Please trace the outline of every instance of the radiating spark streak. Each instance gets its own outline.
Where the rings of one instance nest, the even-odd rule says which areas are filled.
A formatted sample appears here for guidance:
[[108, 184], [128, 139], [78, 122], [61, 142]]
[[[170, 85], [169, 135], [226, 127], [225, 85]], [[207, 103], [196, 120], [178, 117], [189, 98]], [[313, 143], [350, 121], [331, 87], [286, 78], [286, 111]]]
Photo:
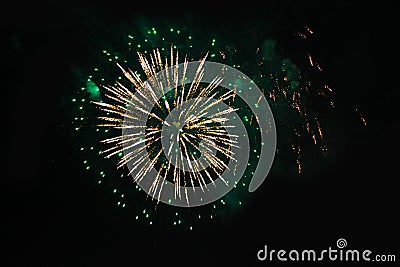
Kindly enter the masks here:
[[[104, 143], [116, 143], [115, 146], [116, 148], [118, 145], [122, 145], [126, 143], [133, 142], [134, 142], [139, 139], [139, 141], [141, 137], [136, 136], [128, 138], [129, 137], [123, 136], [125, 138], [118, 140], [112, 140], [108, 139], [101, 141]], [[154, 132], [146, 133], [146, 139], [145, 139], [141, 141], [150, 142], [155, 142], [151, 139], [157, 138], [153, 136], [152, 135], [149, 139], [148, 137], [153, 134], [157, 133], [157, 131], [152, 131]], [[138, 145], [135, 142], [134, 146]], [[140, 144], [139, 142], [138, 144]], [[105, 150], [104, 152], [106, 152]]]
[[[172, 142], [169, 149], [167, 153], [168, 156], [170, 156], [173, 146], [174, 142], [173, 140]], [[171, 135], [171, 137], [172, 137], [172, 136]]]
[[[199, 163], [202, 169], [203, 168], [207, 175], [209, 176], [208, 172], [207, 171], [204, 167], [200, 161], [194, 160], [193, 163], [194, 163], [193, 168], [195, 174], [199, 173], [200, 172]], [[201, 175], [196, 175], [198, 180], [200, 180], [200, 182], [201, 190], [204, 192], [203, 186], [204, 185], [205, 188], [207, 188], [207, 184], [206, 183]], [[189, 143], [193, 146], [195, 145], [185, 136], [187, 135], [182, 135], [183, 138]], [[214, 183], [214, 181], [209, 177], [211, 182]], [[185, 147], [186, 150], [186, 147], [184, 143], [183, 143]], [[201, 182], [203, 182], [203, 184], [203, 185], [202, 186]]]
[[[118, 145], [110, 148], [102, 152], [105, 153], [108, 155], [107, 156], [108, 158], [123, 151], [134, 147], [140, 144], [147, 142], [155, 142], [159, 140], [161, 138], [152, 136], [152, 137], [141, 140], [138, 141], [125, 147], [124, 148]], [[117, 150], [109, 154], [108, 153], [116, 149], [118, 149]], [[127, 140], [131, 142], [136, 140], [135, 139], [131, 139], [133, 140]], [[129, 157], [129, 159], [134, 159], [131, 157]], [[143, 147], [138, 147], [140, 148], [144, 147], [142, 146]]]
[[[174, 165], [173, 175], [174, 189], [175, 189], [174, 192], [174, 197], [176, 198], [178, 195], [180, 199], [180, 194], [178, 194], [178, 189], [179, 191], [180, 184], [178, 180], [179, 171], [177, 171], [177, 167], [178, 166]], [[177, 161], [177, 157], [175, 161], [176, 163]]]
[[127, 139], [130, 137], [135, 136], [141, 135], [144, 133], [140, 132], [139, 133], [127, 134], [123, 136], [118, 136], [111, 138], [100, 141], [102, 143], [112, 143]]
[[[149, 191], [153, 199], [154, 199], [154, 195], [157, 189], [161, 177], [158, 175], [156, 175], [156, 177], [152, 183], [149, 189]], [[162, 164], [157, 173], [160, 174], [164, 166], [164, 164]]]
[[186, 100], [192, 95], [192, 92], [196, 90], [202, 77], [204, 73], [204, 71], [203, 66], [207, 57], [208, 54], [208, 52], [204, 58], [200, 60], [200, 63], [195, 73], [194, 79], [192, 79], [196, 82], [192, 82], [188, 91], [188, 94]]
[[208, 119], [201, 121], [191, 127], [194, 128], [198, 128], [203, 126], [206, 125], [213, 123], [220, 123], [225, 122], [230, 120], [227, 118], [214, 118], [212, 119]]
[[174, 90], [175, 106], [177, 106], [178, 100], [178, 78], [179, 80], [178, 73], [178, 69], [177, 71], [178, 65], [178, 50], [176, 53], [176, 58], [175, 63], [174, 63], [172, 55], [173, 55], [173, 51], [171, 47], [171, 66], [176, 66], [174, 72], [173, 71], [174, 77], [173, 76], [174, 82]]
[[[180, 140], [183, 147], [184, 152], [186, 156], [188, 165], [191, 172], [189, 172], [190, 177], [192, 173], [196, 173], [195, 167], [193, 166], [189, 157], [188, 150], [184, 141], [182, 139]], [[202, 191], [204, 192], [203, 186], [201, 182], [199, 183]], [[184, 140], [186, 138], [183, 134], [182, 136]], [[205, 181], [203, 180], [201, 179], [201, 181]], [[182, 158], [182, 153], [181, 156]], [[183, 162], [183, 159], [182, 160]], [[204, 184], [205, 186], [205, 183]]]
[[[132, 115], [133, 114], [128, 114], [128, 110], [124, 107], [120, 106], [115, 106], [104, 103], [98, 102], [92, 102], [95, 104], [106, 107], [107, 108], [103, 108], [101, 107], [100, 109], [105, 112], [116, 114], [120, 116], [134, 120], [139, 120], [139, 118]], [[124, 113], [125, 112], [127, 113]]]
[[[120, 64], [116, 63], [117, 65], [121, 70], [127, 79], [134, 84], [135, 87], [140, 87], [140, 86], [142, 83], [142, 81], [138, 75], [134, 73], [130, 70], [126, 71]], [[126, 91], [130, 93], [130, 91], [128, 90]]]
[[204, 97], [209, 95], [215, 88], [217, 88], [222, 81], [223, 79], [220, 77], [216, 77], [210, 82], [212, 83], [209, 83], [207, 87], [206, 87], [202, 90], [201, 91], [199, 95], [200, 97]]
[[[211, 93], [211, 91], [219, 85], [222, 80], [217, 77], [215, 78], [214, 78], [208, 86], [200, 90], [199, 97], [195, 99], [194, 103], [189, 108], [186, 114], [191, 114], [192, 112], [195, 108], [198, 109], [205, 105], [206, 103], [210, 102], [217, 93], [215, 93], [209, 97], [206, 101], [199, 106], [198, 106], [203, 97], [207, 96], [206, 92]], [[198, 114], [203, 112], [205, 110], [201, 110], [194, 116], [198, 116]]]
[[[210, 174], [202, 163], [200, 162], [197, 163], [197, 161], [195, 161], [196, 166], [198, 164], [200, 165], [200, 169], [201, 167], [208, 178], [210, 182], [211, 183], [215, 186], [216, 186], [215, 183]], [[206, 186], [207, 188], [207, 185]]]
[[238, 110], [240, 109], [238, 108], [231, 108], [230, 106], [230, 108], [223, 110], [219, 112], [215, 113], [208, 117], [212, 119], [213, 118], [223, 115], [229, 114]]
[[[150, 103], [151, 103], [150, 98], [149, 100], [148, 93], [154, 99], [152, 100], [157, 100], [153, 91], [149, 84], [145, 82], [142, 82], [140, 78], [134, 73], [130, 70], [128, 72], [125, 70], [117, 63], [117, 64], [127, 78], [138, 88], [137, 92]], [[134, 96], [127, 88], [123, 86], [118, 82], [116, 83], [126, 92], [122, 92], [123, 93], [127, 93], [128, 95], [132, 95], [133, 98]], [[142, 66], [146, 65], [146, 63], [140, 61], [143, 56], [141, 53], [139, 56], [139, 61], [141, 62]], [[116, 92], [120, 92], [122, 91], [120, 89], [115, 87], [110, 87]], [[142, 86], [144, 86], [146, 90], [145, 89], [143, 93], [142, 91], [144, 90], [140, 90]], [[150, 75], [147, 70], [145, 70], [146, 74], [146, 75]], [[156, 103], [159, 105], [157, 102]]]
[[[214, 137], [211, 135], [198, 134], [199, 138], [209, 138], [216, 142], [221, 143], [227, 146], [230, 146], [238, 148], [240, 147], [236, 145], [237, 141], [231, 140], [227, 138], [223, 138], [218, 136]], [[196, 138], [193, 135], [189, 134], [187, 135], [193, 138]], [[229, 135], [232, 137], [237, 137], [239, 136], [233, 135]], [[234, 152], [229, 152], [232, 153]]]
[[[206, 157], [204, 158], [210, 160], [210, 162], [214, 162], [215, 164], [215, 161], [213, 160], [215, 156], [213, 154], [212, 156], [212, 151], [209, 146], [205, 146], [204, 144], [200, 143], [199, 148], [200, 152]], [[194, 144], [189, 141], [187, 141], [191, 143], [191, 145], [195, 146]], [[211, 147], [214, 147], [214, 143], [213, 142]], [[218, 160], [220, 159], [216, 159], [214, 160]]]
[[[181, 137], [180, 140], [180, 145], [181, 143], [186, 157], [187, 161], [186, 161], [189, 168], [189, 170], [193, 171], [193, 167], [191, 163], [191, 161], [189, 157], [187, 148], [186, 147], [185, 143], [182, 139]], [[184, 163], [183, 154], [184, 153], [179, 154], [181, 155], [182, 162]], [[182, 134], [181, 136], [183, 136]]]
[[[120, 103], [125, 104], [126, 102], [130, 102], [130, 100], [134, 97], [135, 97], [129, 90], [120, 83], [117, 80], [117, 86], [119, 87], [109, 86], [102, 86], [108, 91], [117, 96], [119, 96], [112, 100], [114, 100]], [[107, 95], [107, 97], [110, 97], [110, 95]]]
[[199, 106], [201, 107], [205, 106], [204, 108], [200, 110], [197, 114], [198, 116], [198, 114], [210, 109], [212, 107], [220, 103], [224, 100], [226, 100], [232, 96], [233, 95], [229, 95], [225, 94], [220, 98], [218, 100], [214, 101], [207, 105], [206, 104], [211, 101], [211, 99], [217, 94], [215, 93], [211, 96], [212, 97], [208, 99], [201, 105]]
[[109, 121], [116, 122], [120, 122], [120, 123], [124, 121], [124, 120], [120, 118], [104, 117], [99, 117], [100, 120]]
[[185, 59], [183, 66], [183, 74], [181, 78], [181, 99], [180, 97], [181, 102], [180, 104], [182, 105], [184, 101], [185, 91], [185, 77], [187, 69], [188, 62], [186, 58]]
[[[128, 152], [125, 152], [125, 154], [118, 163], [118, 168], [123, 166], [134, 160], [138, 157], [142, 155], [143, 151], [145, 150], [147, 146], [146, 145], [142, 145], [132, 151]], [[152, 143], [153, 143], [159, 140], [160, 138], [158, 137], [157, 139], [153, 139]], [[133, 162], [133, 165], [137, 164], [139, 162], [135, 161], [137, 162]], [[121, 152], [124, 151], [122, 148]]]
[[[211, 153], [211, 149], [207, 146], [202, 143], [201, 142], [200, 147], [206, 149], [202, 151], [206, 157], [207, 158], [211, 161], [209, 162], [213, 162], [214, 166], [216, 166], [219, 170], [223, 170], [224, 168], [229, 169], [227, 165], [219, 158]], [[210, 145], [209, 141], [208, 144]]]
[[[146, 92], [148, 92], [153, 99], [155, 104], [160, 108], [162, 108], [161, 107], [156, 96], [158, 92], [158, 96], [163, 94], [162, 88], [160, 88], [160, 83], [157, 78], [156, 74], [156, 70], [154, 66], [150, 64], [149, 63], [147, 59], [142, 53], [138, 52], [139, 61], [145, 73], [152, 85], [147, 82], [145, 82], [141, 84], [141, 89], [143, 86], [145, 90], [146, 88]], [[153, 88], [158, 89], [156, 93], [153, 89]]]
[[209, 154], [205, 152], [204, 155], [205, 155], [205, 159], [208, 163], [211, 168], [215, 174], [219, 174], [223, 169], [224, 168], [220, 166], [218, 162], [214, 160], [214, 158], [209, 155]]
[[[157, 58], [158, 58], [156, 50], [153, 50], [153, 54], [156, 56], [154, 57], [151, 55], [150, 55], [153, 67], [154, 66], [155, 66], [156, 70], [151, 72], [153, 72], [154, 73], [153, 76], [147, 78], [154, 78], [150, 80], [153, 82], [153, 86], [158, 89], [158, 94], [161, 95], [163, 94], [164, 88], [163, 84], [159, 79], [157, 75], [155, 75], [155, 73], [157, 71], [157, 69], [162, 69], [163, 68], [162, 63], [157, 62]], [[155, 82], [152, 80], [155, 79]], [[160, 73], [163, 74], [163, 72]], [[157, 67], [158, 65], [158, 68]]]
[[167, 100], [163, 101], [165, 102], [165, 105], [167, 109], [168, 113], [170, 113], [170, 108], [169, 104]]
[[[235, 158], [230, 154], [234, 153], [230, 151], [227, 153], [225, 149], [219, 145], [215, 145], [214, 148], [225, 155], [233, 160], [235, 160]], [[204, 141], [210, 145], [210, 146], [214, 145], [214, 143], [213, 141], [217, 139], [209, 136], [206, 137], [202, 136], [204, 137], [203, 141]]]
[[194, 160], [193, 164], [193, 168], [194, 172], [193, 173], [194, 179], [191, 179], [193, 191], [195, 191], [194, 183], [193, 182], [194, 180], [198, 180], [199, 182], [200, 188], [203, 193], [205, 188], [206, 189], [207, 189], [207, 185], [202, 175], [199, 175], [200, 171], [201, 170], [197, 167], [199, 166], [196, 160], [195, 162]]
[[135, 181], [139, 181], [140, 182], [153, 167], [155, 163], [158, 159], [162, 152], [162, 150], [160, 150], [157, 155], [156, 155], [152, 161], [148, 162], [147, 162], [146, 166], [147, 165], [145, 169], [144, 168], [144, 173], [140, 175], [136, 175], [140, 177], [136, 178], [135, 176]]
[[[162, 190], [163, 187], [165, 183], [164, 184], [164, 180], [161, 184], [161, 187], [160, 187], [157, 199], [157, 203], [159, 203]], [[164, 177], [167, 177], [168, 173], [170, 169], [171, 164], [169, 163], [168, 162], [168, 166], [165, 172]]]

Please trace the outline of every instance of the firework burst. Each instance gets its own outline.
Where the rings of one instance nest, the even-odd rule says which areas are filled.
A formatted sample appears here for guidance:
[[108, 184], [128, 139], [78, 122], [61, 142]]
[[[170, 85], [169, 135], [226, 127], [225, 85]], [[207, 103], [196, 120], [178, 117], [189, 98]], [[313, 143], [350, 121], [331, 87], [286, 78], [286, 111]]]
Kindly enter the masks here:
[[[278, 164], [292, 164], [299, 174], [307, 170], [307, 164], [303, 164], [305, 153], [309, 147], [319, 148], [324, 156], [327, 152], [325, 138], [329, 137], [322, 114], [331, 112], [334, 106], [332, 89], [323, 78], [322, 67], [305, 42], [310, 42], [315, 34], [311, 27], [305, 27], [296, 33], [293, 42], [304, 49], [296, 50], [295, 54], [290, 56], [280, 47], [278, 42], [261, 35], [259, 40], [243, 49], [226, 43], [213, 34], [208, 38], [196, 38], [196, 33], [190, 33], [177, 27], [159, 28], [145, 27], [136, 32], [125, 35], [127, 46], [118, 48], [122, 53], [109, 48], [101, 50], [107, 60], [101, 60], [96, 68], [86, 75], [85, 85], [72, 99], [78, 112], [74, 119], [74, 128], [83, 141], [79, 149], [84, 152], [82, 160], [87, 171], [96, 173], [96, 181], [104, 191], [105, 196], [112, 196], [117, 206], [131, 208], [134, 218], [153, 224], [157, 218], [163, 217], [173, 225], [183, 224], [192, 229], [195, 220], [214, 219], [239, 210], [249, 196], [247, 188], [260, 160], [260, 153], [263, 143], [260, 137], [262, 130], [252, 107], [260, 110], [258, 102], [249, 106], [241, 100], [240, 93], [258, 85], [274, 113], [279, 136], [278, 151]], [[198, 194], [214, 189], [217, 178], [229, 182], [220, 174], [228, 168], [235, 169], [229, 163], [238, 161], [238, 153], [243, 145], [239, 144], [235, 134], [226, 130], [234, 126], [232, 113], [244, 124], [251, 150], [241, 182], [234, 185], [235, 190], [211, 205], [197, 208], [195, 214], [167, 205], [153, 205], [160, 201], [171, 204], [169, 200], [163, 201], [162, 196], [166, 189], [166, 182], [170, 182], [174, 190], [171, 196], [193, 207], [187, 191], [196, 188]], [[232, 91], [224, 90], [222, 76], [215, 76], [213, 82], [201, 83], [203, 72], [200, 66], [191, 83], [185, 83], [184, 69], [194, 61], [203, 64], [209, 60], [224, 64], [245, 72], [254, 84], [243, 87], [239, 86]], [[98, 159], [104, 156], [116, 160], [115, 164], [108, 165]], [[155, 202], [145, 201], [141, 193], [131, 192], [144, 190]], [[148, 182], [147, 190], [140, 185], [144, 180]], [[132, 178], [137, 184], [132, 191]], [[131, 61], [133, 50], [138, 53]], [[248, 51], [252, 50], [256, 53], [249, 56]], [[116, 173], [115, 165], [122, 170]]]
[[[129, 164], [134, 166], [129, 173], [135, 182], [141, 182], [154, 167], [159, 172], [151, 182], [150, 195], [159, 201], [165, 178], [170, 176], [175, 186], [175, 197], [184, 197], [189, 205], [187, 190], [189, 184], [195, 191], [195, 185], [199, 185], [203, 192], [207, 189], [208, 183], [214, 185], [215, 176], [223, 179], [220, 175], [224, 169], [228, 168], [225, 158], [235, 161], [235, 156], [231, 149], [232, 145], [237, 147], [237, 143], [234, 139], [237, 135], [229, 134], [225, 129], [235, 126], [229, 124], [229, 114], [237, 110], [228, 106], [224, 108], [213, 109], [216, 105], [234, 99], [235, 91], [229, 91], [222, 94], [217, 89], [222, 77], [217, 77], [205, 87], [200, 82], [204, 71], [203, 67], [206, 57], [202, 58], [193, 80], [190, 84], [180, 86], [178, 82], [187, 79], [185, 75], [188, 62], [186, 57], [183, 63], [183, 74], [179, 73], [179, 55], [171, 48], [170, 58], [162, 58], [159, 49], [154, 50], [149, 61], [143, 53], [138, 53], [139, 62], [148, 79], [144, 82], [137, 74], [130, 69], [125, 70], [120, 64], [116, 64], [133, 86], [133, 90], [128, 88], [119, 82], [114, 86], [105, 86], [107, 102], [93, 102], [107, 115], [98, 117], [102, 122], [98, 126], [125, 130], [124, 134], [106, 139], [101, 142], [112, 146], [103, 151], [107, 158], [120, 153], [125, 155], [118, 161], [118, 169]], [[161, 71], [164, 79], [157, 79], [155, 74]], [[160, 145], [163, 139], [167, 139], [167, 145]], [[147, 160], [145, 153], [149, 153], [151, 160]], [[175, 112], [175, 119], [170, 118]], [[180, 151], [183, 153], [172, 153]]]

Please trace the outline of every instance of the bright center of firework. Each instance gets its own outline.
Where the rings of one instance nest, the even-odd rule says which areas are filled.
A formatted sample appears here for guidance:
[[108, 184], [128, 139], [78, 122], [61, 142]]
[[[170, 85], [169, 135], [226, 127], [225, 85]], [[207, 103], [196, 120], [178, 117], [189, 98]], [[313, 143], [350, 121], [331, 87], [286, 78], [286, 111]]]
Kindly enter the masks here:
[[182, 131], [181, 127], [180, 129], [180, 124], [181, 123], [177, 122], [172, 123], [174, 124], [176, 128], [180, 131]]
[[[231, 145], [237, 142], [230, 140], [231, 136], [223, 129], [221, 123], [229, 120], [228, 116], [223, 118], [218, 116], [212, 117], [204, 117], [208, 114], [217, 114], [218, 109], [226, 110], [230, 107], [217, 100], [208, 98], [197, 98], [187, 100], [179, 105], [170, 112], [166, 118], [162, 128], [161, 141], [164, 154], [170, 163], [181, 170], [194, 173], [211, 168], [217, 175], [226, 168], [226, 163], [220, 157], [229, 157], [231, 160], [235, 160], [234, 155], [231, 151]], [[222, 156], [216, 158], [217, 150], [221, 151]], [[221, 166], [217, 169], [215, 166]]]

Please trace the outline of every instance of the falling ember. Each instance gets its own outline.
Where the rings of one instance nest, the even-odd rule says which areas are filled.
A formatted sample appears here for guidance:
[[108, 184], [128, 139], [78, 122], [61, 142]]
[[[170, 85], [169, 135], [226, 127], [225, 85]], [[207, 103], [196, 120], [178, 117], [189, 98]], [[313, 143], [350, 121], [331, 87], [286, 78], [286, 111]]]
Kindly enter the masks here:
[[226, 57], [226, 54], [222, 51], [220, 51], [220, 54], [223, 59], [227, 58]]
[[314, 67], [314, 63], [312, 58], [310, 54], [308, 53], [307, 53], [309, 61], [311, 66]]
[[319, 122], [317, 120], [317, 125], [319, 134], [321, 139], [323, 139], [323, 136], [322, 129]]
[[361, 117], [362, 123], [363, 121], [364, 126], [367, 126], [366, 119], [363, 117]]
[[296, 161], [296, 162], [298, 166], [298, 173], [301, 174], [302, 172], [302, 165], [300, 160], [299, 157]]
[[312, 34], [314, 33], [310, 27], [308, 26], [303, 27], [307, 30], [307, 33], [308, 31], [311, 35]]
[[314, 142], [314, 144], [318, 144], [317, 143], [316, 135], [314, 134], [313, 133], [312, 138]]
[[367, 126], [367, 124], [365, 116], [357, 109], [356, 110], [359, 114], [361, 120], [364, 126]]
[[[276, 41], [272, 40], [266, 40], [260, 50], [260, 57], [261, 61], [257, 66], [258, 76], [260, 80], [255, 80], [265, 87], [264, 94], [271, 99], [271, 108], [284, 116], [277, 116], [278, 123], [284, 126], [283, 128], [290, 131], [288, 141], [295, 154], [297, 163], [301, 164], [300, 155], [300, 150], [294, 148], [300, 147], [304, 141], [304, 138], [311, 139], [311, 142], [321, 148], [321, 153], [326, 155], [324, 130], [320, 121], [320, 112], [313, 103], [319, 102], [329, 108], [334, 108], [334, 103], [333, 99], [334, 93], [320, 73], [324, 70], [312, 55], [312, 51], [309, 47], [304, 53], [304, 62], [295, 63], [291, 59], [283, 57], [274, 50]], [[303, 42], [311, 36], [314, 32], [309, 26], [305, 26], [293, 35]], [[298, 68], [299, 64], [310, 66], [303, 69]], [[301, 171], [301, 165], [297, 168]]]
[[295, 36], [297, 36], [303, 39], [306, 39], [307, 38], [307, 34], [306, 36], [305, 34], [301, 32], [297, 32], [296, 34], [295, 32]]

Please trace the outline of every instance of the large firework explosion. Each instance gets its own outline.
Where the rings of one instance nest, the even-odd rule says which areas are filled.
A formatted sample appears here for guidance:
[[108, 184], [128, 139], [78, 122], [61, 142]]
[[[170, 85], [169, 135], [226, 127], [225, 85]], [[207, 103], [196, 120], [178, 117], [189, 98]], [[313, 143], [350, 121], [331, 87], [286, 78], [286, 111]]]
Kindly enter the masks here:
[[[250, 108], [232, 93], [226, 92], [218, 86], [218, 79], [207, 86], [194, 82], [188, 91], [184, 92], [184, 88], [176, 88], [159, 100], [151, 111], [145, 130], [145, 139], [141, 140], [132, 135], [130, 140], [125, 140], [121, 134], [124, 120], [127, 116], [134, 121], [140, 119], [140, 113], [144, 113], [136, 103], [154, 96], [143, 92], [143, 99], [132, 103], [133, 95], [145, 80], [166, 67], [199, 59], [220, 62], [242, 70], [260, 87], [272, 108], [277, 125], [278, 137], [287, 139], [288, 146], [278, 144], [278, 153], [292, 153], [293, 168], [299, 173], [303, 173], [302, 160], [302, 143], [310, 140], [323, 154], [327, 152], [324, 140], [324, 132], [318, 114], [319, 107], [333, 108], [332, 90], [321, 77], [322, 68], [312, 56], [310, 51], [302, 51], [304, 62], [298, 63], [285, 56], [283, 52], [279, 50], [277, 40], [267, 39], [250, 49], [254, 52], [244, 61], [239, 59], [240, 50], [214, 37], [196, 36], [176, 27], [167, 28], [143, 27], [134, 33], [126, 34], [126, 47], [121, 52], [108, 48], [102, 50], [103, 58], [83, 79], [85, 83], [72, 99], [77, 111], [74, 119], [73, 126], [81, 145], [77, 148], [81, 153], [84, 169], [98, 175], [97, 183], [104, 191], [105, 195], [110, 195], [117, 206], [129, 210], [135, 220], [143, 221], [151, 225], [158, 223], [177, 226], [192, 230], [196, 223], [201, 223], [207, 220], [224, 219], [224, 215], [240, 210], [249, 196], [247, 187], [258, 162], [261, 143], [258, 123]], [[185, 209], [158, 204], [157, 197], [150, 198], [142, 192], [141, 188], [133, 182], [130, 171], [124, 167], [129, 160], [140, 164], [141, 159], [132, 154], [124, 154], [124, 143], [131, 142], [136, 152], [147, 148], [154, 160], [150, 166], [143, 166], [139, 173], [133, 180], [141, 179], [149, 167], [155, 167], [163, 177], [170, 175], [170, 180], [177, 184], [185, 183], [206, 186], [226, 167], [226, 162], [236, 159], [229, 149], [236, 144], [230, 141], [228, 133], [219, 128], [222, 123], [227, 123], [225, 115], [235, 110], [246, 127], [252, 152], [243, 178], [228, 195], [211, 204], [193, 209]], [[187, 154], [187, 159], [194, 159], [196, 153], [207, 155], [207, 150], [214, 146], [219, 152], [218, 157], [209, 153], [205, 160], [213, 163], [210, 171], [205, 170], [201, 175], [186, 175], [174, 170], [160, 152], [160, 123], [164, 122], [167, 115], [174, 107], [178, 107], [183, 98], [189, 99], [199, 95], [213, 96], [218, 101], [227, 103], [231, 107], [215, 115], [214, 120], [201, 120], [200, 116], [187, 118], [186, 134], [176, 141]], [[314, 33], [310, 27], [305, 27], [292, 36], [297, 40], [304, 40]], [[163, 188], [154, 180], [154, 197]], [[126, 106], [134, 106], [136, 111], [130, 114]], [[192, 165], [192, 170], [203, 169], [200, 165]], [[210, 143], [199, 143], [199, 136]], [[181, 192], [177, 191], [177, 196], [181, 198]]]
[[[235, 153], [231, 152], [231, 147], [238, 147], [236, 141], [230, 139], [239, 135], [229, 134], [225, 129], [235, 127], [227, 124], [229, 114], [237, 110], [229, 106], [216, 109], [218, 105], [235, 97], [235, 91], [230, 91], [221, 94], [221, 90], [217, 90], [222, 77], [215, 77], [208, 86], [201, 87], [201, 79], [204, 71], [203, 66], [206, 58], [201, 59], [193, 80], [189, 86], [178, 85], [187, 78], [186, 74], [188, 63], [186, 59], [183, 64], [183, 74], [179, 73], [179, 60], [178, 53], [171, 48], [170, 59], [161, 57], [159, 50], [153, 50], [149, 61], [143, 54], [138, 53], [139, 61], [148, 79], [144, 81], [135, 73], [131, 70], [125, 70], [118, 64], [125, 76], [135, 87], [134, 93], [117, 81], [117, 86], [103, 87], [109, 92], [106, 96], [107, 102], [92, 102], [108, 115], [100, 118], [104, 122], [98, 126], [122, 129], [124, 134], [101, 141], [113, 145], [104, 152], [108, 158], [115, 154], [124, 153], [117, 167], [132, 166], [128, 175], [132, 175], [134, 182], [140, 183], [154, 167], [159, 170], [151, 184], [148, 193], [159, 202], [164, 184], [163, 179], [169, 175], [172, 179], [175, 187], [175, 198], [184, 195], [187, 205], [191, 207], [186, 189], [190, 184], [195, 191], [195, 183], [203, 192], [208, 189], [208, 183], [214, 184], [214, 177], [220, 177], [224, 183], [229, 183], [221, 177], [221, 173], [227, 167], [224, 158], [235, 161]], [[172, 120], [167, 119], [175, 112], [176, 118]], [[151, 160], [147, 160], [147, 153], [151, 154]], [[161, 78], [155, 75], [161, 70]], [[161, 144], [164, 137], [164, 150]], [[170, 94], [168, 88], [173, 88]]]

